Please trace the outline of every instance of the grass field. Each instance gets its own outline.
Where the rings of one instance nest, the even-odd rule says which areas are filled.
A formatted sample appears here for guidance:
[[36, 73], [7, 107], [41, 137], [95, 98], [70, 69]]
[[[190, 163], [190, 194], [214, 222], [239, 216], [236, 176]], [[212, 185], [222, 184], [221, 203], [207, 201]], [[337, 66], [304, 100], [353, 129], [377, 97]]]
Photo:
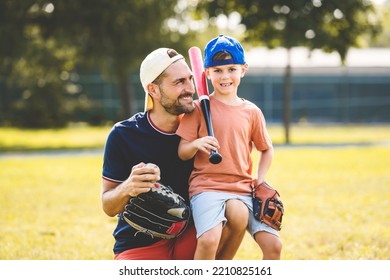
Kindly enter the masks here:
[[[292, 129], [293, 143], [331, 143], [335, 144], [352, 143], [357, 145], [307, 146], [276, 146], [275, 158], [267, 180], [278, 188], [285, 206], [284, 227], [280, 233], [284, 245], [282, 258], [287, 260], [362, 259], [390, 260], [390, 146], [386, 144], [390, 139], [389, 127], [317, 127], [305, 126]], [[100, 205], [100, 192], [102, 157], [101, 153], [93, 155], [65, 156], [44, 155], [9, 157], [0, 157], [0, 245], [0, 259], [70, 259], [75, 260], [112, 259], [112, 232], [116, 223], [115, 219], [105, 216]], [[0, 129], [0, 151], [40, 150], [54, 147], [69, 148], [101, 148], [109, 128], [85, 129], [78, 129], [57, 131], [20, 131], [9, 129]], [[235, 259], [261, 259], [261, 253], [251, 238], [246, 236]], [[275, 142], [282, 142], [282, 128], [270, 127], [271, 134]], [[40, 134], [45, 136], [30, 146], [29, 140]], [[367, 145], [372, 142], [385, 143], [380, 145]]]
[[[0, 128], [0, 152], [29, 151], [68, 149], [90, 149], [99, 148], [103, 146], [111, 127], [91, 127], [79, 125], [70, 127], [63, 129], [29, 129], [21, 130], [14, 128]], [[291, 128], [291, 143], [296, 144], [327, 144], [356, 143], [365, 144], [374, 142], [378, 143], [385, 142], [389, 143], [390, 139], [390, 126], [386, 125], [373, 125], [369, 126], [355, 125], [336, 126], [332, 125], [308, 125], [296, 125]], [[268, 129], [274, 143], [279, 144], [284, 144], [284, 131], [282, 127], [278, 125], [269, 125]]]

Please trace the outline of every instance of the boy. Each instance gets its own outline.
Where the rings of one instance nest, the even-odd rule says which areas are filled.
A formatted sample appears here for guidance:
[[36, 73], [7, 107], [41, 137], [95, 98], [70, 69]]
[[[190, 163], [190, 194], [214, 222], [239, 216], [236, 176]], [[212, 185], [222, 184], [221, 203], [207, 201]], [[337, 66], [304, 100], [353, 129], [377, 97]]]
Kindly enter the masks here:
[[[179, 157], [183, 160], [188, 160], [194, 157], [194, 169], [190, 177], [190, 185], [189, 192], [197, 235], [197, 246], [194, 259], [215, 259], [216, 254], [223, 226], [228, 221], [225, 214], [226, 203], [230, 200], [237, 200], [246, 205], [249, 215], [242, 218], [248, 220], [248, 230], [260, 247], [263, 253], [263, 259], [280, 259], [282, 244], [277, 231], [258, 221], [253, 217], [252, 192], [252, 184], [259, 184], [264, 181], [273, 158], [273, 148], [271, 140], [266, 129], [265, 120], [261, 110], [254, 104], [238, 96], [238, 89], [241, 79], [246, 74], [247, 66], [243, 48], [237, 40], [231, 37], [221, 35], [211, 40], [206, 46], [204, 53], [204, 64], [206, 77], [211, 80], [214, 90], [210, 97], [210, 105], [215, 137], [206, 136], [207, 131], [200, 106], [197, 101], [194, 111], [185, 115], [182, 120], [176, 133], [181, 139], [178, 150]], [[253, 179], [251, 175], [252, 169], [251, 151], [253, 145], [262, 153], [258, 163], [257, 178]], [[210, 150], [219, 150], [224, 159], [217, 165], [213, 165], [208, 162]]]

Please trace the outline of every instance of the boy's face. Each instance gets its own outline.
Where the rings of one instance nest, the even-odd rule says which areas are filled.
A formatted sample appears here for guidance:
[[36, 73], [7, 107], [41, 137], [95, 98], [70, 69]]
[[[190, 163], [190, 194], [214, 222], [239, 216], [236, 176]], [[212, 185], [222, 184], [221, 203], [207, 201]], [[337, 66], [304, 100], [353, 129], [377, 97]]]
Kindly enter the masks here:
[[211, 80], [213, 86], [216, 93], [225, 94], [232, 94], [230, 93], [236, 94], [239, 85], [242, 77], [246, 74], [247, 65], [235, 64], [229, 64], [227, 65], [216, 66], [210, 67], [205, 69], [206, 76]]

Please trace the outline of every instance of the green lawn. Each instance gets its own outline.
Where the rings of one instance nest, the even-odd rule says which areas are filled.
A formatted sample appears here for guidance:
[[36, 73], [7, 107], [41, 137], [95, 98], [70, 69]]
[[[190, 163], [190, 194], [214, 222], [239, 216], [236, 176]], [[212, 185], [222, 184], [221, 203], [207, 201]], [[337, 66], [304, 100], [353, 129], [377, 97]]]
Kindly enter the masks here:
[[[291, 149], [281, 148], [276, 150], [273, 164], [270, 170], [268, 179], [279, 191], [285, 206], [284, 226], [280, 233], [284, 244], [283, 253], [283, 259], [308, 259], [313, 260], [336, 259], [390, 259], [390, 147], [349, 147], [345, 148], [303, 148]], [[245, 259], [260, 258], [259, 250], [253, 250], [253, 241], [248, 238], [237, 257]]]
[[[274, 160], [267, 180], [279, 190], [285, 206], [284, 227], [280, 233], [284, 245], [282, 258], [288, 260], [311, 259], [390, 259], [390, 145], [383, 144], [370, 146], [320, 147], [276, 147]], [[43, 155], [10, 157], [0, 157], [0, 206], [0, 259], [112, 259], [113, 231], [116, 223], [115, 218], [108, 218], [101, 209], [100, 196], [102, 154], [86, 155], [80, 153], [80, 156], [47, 156]], [[334, 128], [332, 133], [322, 133], [320, 127], [295, 128], [296, 135], [294, 142], [321, 143], [331, 142], [335, 143], [386, 142], [390, 140], [387, 127], [372, 127]], [[74, 135], [75, 139], [86, 139], [84, 143], [60, 144], [71, 134], [79, 134], [75, 131], [63, 130], [62, 137], [55, 138], [52, 132], [38, 131], [43, 134], [48, 133], [39, 143], [39, 147], [61, 147], [68, 146], [90, 148], [94, 146], [101, 148], [109, 128], [96, 128], [96, 134]], [[247, 235], [235, 259], [259, 259], [262, 255], [251, 238]], [[1, 146], [9, 140], [4, 140], [4, 129], [0, 129]], [[274, 132], [283, 131], [276, 127], [270, 127], [270, 133]], [[28, 139], [20, 139], [19, 143], [29, 143]], [[30, 138], [36, 135], [30, 131], [26, 132]], [[45, 146], [45, 142], [58, 143]], [[100, 144], [84, 144], [96, 141]]]
[[[13, 151], [57, 150], [58, 149], [91, 149], [104, 147], [103, 146], [111, 127], [72, 126], [64, 129], [21, 129], [0, 127], [0, 152]], [[369, 126], [355, 125], [340, 126], [330, 125], [295, 125], [291, 127], [290, 136], [292, 144], [324, 144], [351, 143], [390, 142], [390, 125], [373, 125]], [[268, 129], [272, 139], [275, 144], [281, 144], [285, 142], [283, 126], [278, 125], [269, 125]]]
[[0, 128], [0, 152], [21, 151], [57, 150], [60, 149], [94, 149], [103, 147], [111, 127], [100, 127], [78, 126], [75, 126], [62, 129], [30, 129]]

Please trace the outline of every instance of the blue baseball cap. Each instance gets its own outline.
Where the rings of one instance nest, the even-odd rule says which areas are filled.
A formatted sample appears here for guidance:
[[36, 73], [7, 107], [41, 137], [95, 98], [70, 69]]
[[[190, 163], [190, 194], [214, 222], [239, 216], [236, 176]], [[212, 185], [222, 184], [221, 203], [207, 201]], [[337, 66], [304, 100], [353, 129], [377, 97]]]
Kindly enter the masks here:
[[[244, 51], [239, 41], [234, 38], [227, 36], [223, 35], [219, 35], [219, 36], [215, 38], [208, 42], [204, 50], [204, 68], [210, 67], [231, 64], [246, 64], [245, 59]], [[213, 60], [213, 58], [217, 52], [225, 51], [229, 53], [232, 58], [227, 60], [217, 61]]]

